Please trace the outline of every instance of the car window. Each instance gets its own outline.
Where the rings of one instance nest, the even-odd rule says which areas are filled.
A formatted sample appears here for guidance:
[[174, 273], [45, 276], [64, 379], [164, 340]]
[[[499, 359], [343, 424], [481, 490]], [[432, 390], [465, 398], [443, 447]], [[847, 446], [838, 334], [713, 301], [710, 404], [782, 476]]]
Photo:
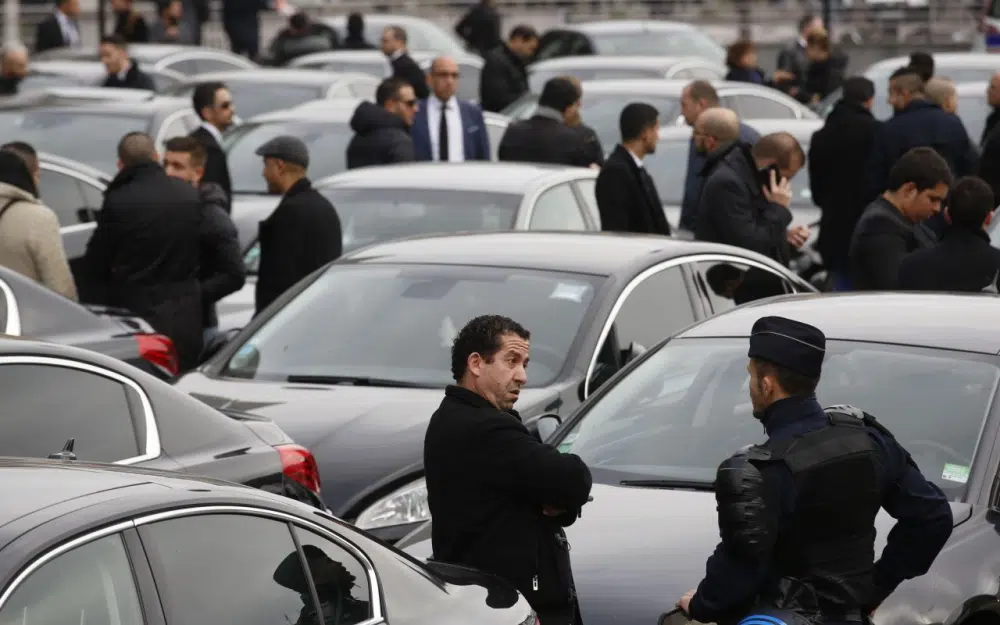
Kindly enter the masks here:
[[[202, 72], [199, 67], [198, 60], [189, 58], [187, 59], [175, 61], [165, 66], [165, 68], [179, 73], [180, 75], [189, 76], [196, 75]], [[229, 68], [221, 68], [222, 71]]]
[[567, 75], [571, 75], [582, 81], [626, 79], [644, 79], [663, 78], [665, 73], [662, 69], [650, 68], [591, 67], [580, 67], [566, 70], [554, 69], [532, 71], [529, 76], [529, 83], [532, 91], [540, 93], [546, 82], [553, 78]]
[[732, 261], [706, 261], [694, 263], [695, 277], [701, 290], [709, 300], [714, 313], [719, 313], [745, 303], [776, 295], [781, 295], [789, 292], [786, 280], [775, 272]]
[[314, 580], [323, 616], [319, 623], [335, 623], [339, 625], [353, 625], [364, 621], [372, 617], [371, 600], [368, 574], [361, 563], [341, 546], [310, 531], [296, 528], [296, 534]]
[[725, 61], [725, 50], [707, 35], [697, 31], [678, 31], [666, 33], [662, 31], [651, 30], [642, 32], [609, 32], [591, 35], [597, 54], [604, 56], [693, 56], [720, 63]]
[[675, 73], [671, 78], [685, 78], [692, 79], [713, 80], [722, 79], [725, 73], [708, 67], [695, 66], [683, 69]]
[[620, 348], [624, 349], [634, 342], [647, 349], [681, 329], [694, 322], [695, 316], [680, 267], [670, 267], [646, 278], [628, 295], [614, 322]]
[[507, 127], [507, 123], [500, 123], [487, 121], [486, 124], [491, 151], [491, 160], [496, 161], [498, 160], [498, 152], [499, 146]]
[[79, 210], [89, 205], [81, 185], [76, 178], [58, 171], [42, 168], [40, 172], [39, 192], [41, 201], [56, 213], [60, 227], [76, 225], [85, 221], [80, 219]]
[[150, 75], [154, 83], [157, 92], [163, 92], [179, 84], [179, 79], [171, 75], [158, 72], [151, 72]]
[[585, 94], [581, 102], [581, 117], [584, 123], [594, 129], [602, 145], [608, 147], [616, 145], [620, 139], [619, 121], [621, 110], [630, 102], [641, 101], [656, 107], [660, 114], [661, 123], [666, 123], [676, 117], [679, 111], [679, 96], [665, 95], [638, 95], [633, 93], [609, 94]]
[[357, 97], [370, 100], [374, 98], [380, 81], [376, 79], [360, 78], [353, 78], [350, 83], [351, 97]]
[[[602, 278], [582, 274], [502, 268], [446, 265], [333, 264], [244, 340], [222, 370], [223, 376], [282, 382], [302, 376], [328, 379], [365, 377], [397, 384], [443, 388], [452, 378], [449, 366], [451, 345], [462, 324], [486, 310], [513, 318], [532, 330], [532, 359], [528, 387], [543, 387], [551, 383], [562, 369]], [[338, 327], [338, 341], [315, 341], [317, 327]]]
[[86, 181], [80, 181], [80, 186], [83, 192], [85, 199], [85, 206], [91, 210], [98, 211], [102, 208], [104, 195], [104, 188], [96, 186]]
[[736, 94], [734, 98], [737, 110], [741, 118], [748, 119], [796, 119], [796, 113], [789, 107], [782, 103], [763, 96], [746, 94]]
[[158, 138], [164, 141], [179, 136], [187, 136], [190, 132], [189, 127], [183, 114], [173, 115], [167, 118], [167, 123], [161, 127]]
[[333, 72], [356, 72], [369, 74], [380, 79], [391, 76], [392, 72], [391, 66], [388, 62], [378, 61], [371, 61], [371, 62], [351, 60], [334, 60], [326, 61], [308, 66], [320, 68]]
[[299, 554], [288, 526], [282, 522], [245, 515], [218, 514], [175, 518], [140, 527], [140, 534], [155, 576], [162, 604], [170, 622], [191, 624], [236, 623], [243, 625], [273, 625], [291, 623], [302, 625], [320, 625]]
[[[246, 119], [262, 114], [295, 107], [308, 102], [326, 97], [327, 85], [294, 85], [277, 82], [270, 82], [265, 79], [260, 82], [244, 80], [230, 81], [228, 85], [237, 113], [241, 118]], [[192, 96], [194, 85], [189, 85], [182, 90], [175, 93], [177, 97], [188, 99]]]
[[577, 201], [569, 183], [564, 183], [555, 186], [543, 192], [536, 200], [529, 225], [529, 229], [536, 230], [555, 230], [582, 231], [587, 229]]
[[479, 89], [481, 78], [481, 69], [475, 65], [467, 63], [459, 63], [460, 78], [457, 90], [457, 97], [472, 101], [478, 101], [480, 96]]
[[41, 364], [0, 364], [0, 397], [4, 397], [4, 436], [0, 438], [0, 455], [42, 458], [61, 450], [70, 437], [75, 439], [74, 452], [81, 461], [114, 462], [135, 457], [141, 454], [128, 393], [135, 393], [116, 380], [83, 370], [61, 366]]
[[551, 58], [589, 54], [594, 54], [594, 50], [586, 36], [580, 33], [569, 31], [556, 31], [543, 34], [533, 60], [539, 61]]
[[203, 57], [195, 59], [195, 66], [197, 69], [197, 73], [219, 72], [246, 69], [243, 65], [229, 60], [211, 57]]
[[[754, 416], [748, 390], [746, 337], [674, 339], [615, 383], [556, 444], [563, 450], [578, 454], [591, 468], [595, 482], [616, 484], [623, 479], [681, 480], [712, 485], [719, 462], [744, 446], [761, 441], [761, 424]], [[985, 356], [961, 352], [829, 339], [816, 396], [822, 406], [858, 405], [885, 426], [911, 455], [923, 474], [953, 500], [964, 498], [967, 478], [1000, 377], [1000, 370]], [[906, 388], [905, 394], [886, 390]]]
[[600, 225], [600, 216], [598, 204], [596, 198], [596, 178], [579, 179], [575, 183], [579, 192], [585, 203], [586, 209], [596, 224]]
[[128, 556], [120, 534], [113, 534], [82, 545], [62, 554], [47, 562], [29, 575], [10, 597], [0, 612], [0, 625], [50, 625], [57, 624], [141, 625], [144, 621], [137, 589]]
[[957, 111], [974, 145], [978, 145], [985, 127], [986, 119], [991, 110], [985, 98], [981, 95], [968, 95], [959, 97], [958, 102]]

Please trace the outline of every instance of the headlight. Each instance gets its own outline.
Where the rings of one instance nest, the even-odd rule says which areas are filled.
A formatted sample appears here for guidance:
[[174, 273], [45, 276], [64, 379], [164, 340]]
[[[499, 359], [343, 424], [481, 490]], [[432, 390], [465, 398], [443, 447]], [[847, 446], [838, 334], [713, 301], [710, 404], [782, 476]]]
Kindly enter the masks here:
[[372, 504], [359, 515], [355, 523], [357, 527], [367, 530], [426, 521], [430, 519], [427, 492], [425, 480], [421, 478], [404, 486]]

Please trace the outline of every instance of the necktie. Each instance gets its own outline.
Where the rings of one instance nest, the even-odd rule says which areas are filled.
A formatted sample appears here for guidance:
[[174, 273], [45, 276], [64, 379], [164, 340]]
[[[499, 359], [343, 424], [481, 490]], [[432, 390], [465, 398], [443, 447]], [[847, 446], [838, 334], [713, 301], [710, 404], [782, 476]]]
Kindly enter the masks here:
[[448, 126], [446, 117], [447, 107], [447, 103], [443, 102], [441, 104], [441, 111], [439, 125], [439, 161], [446, 162], [449, 160], [449, 149]]

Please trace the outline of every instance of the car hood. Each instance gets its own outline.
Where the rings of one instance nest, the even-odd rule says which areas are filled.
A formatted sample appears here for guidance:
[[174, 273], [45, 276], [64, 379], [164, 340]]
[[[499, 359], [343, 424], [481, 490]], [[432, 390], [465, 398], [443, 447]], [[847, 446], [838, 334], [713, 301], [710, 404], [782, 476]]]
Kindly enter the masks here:
[[[592, 491], [593, 501], [584, 507], [581, 518], [566, 531], [571, 547], [572, 566], [584, 622], [588, 625], [610, 625], [618, 623], [655, 623], [662, 613], [673, 609], [675, 601], [689, 590], [695, 589], [705, 573], [706, 561], [720, 541], [714, 493], [678, 490], [615, 486], [595, 483]], [[431, 540], [421, 540], [430, 533], [428, 524], [396, 545], [416, 557], [424, 560], [431, 555]], [[881, 553], [887, 533], [895, 521], [882, 511], [877, 520], [876, 554]], [[963, 504], [952, 504], [957, 524], [969, 518], [969, 508]]]
[[[199, 372], [191, 372], [175, 382], [177, 388], [218, 409], [224, 408], [257, 415], [271, 419], [297, 443], [306, 447], [313, 453], [319, 466], [324, 501], [335, 515], [350, 518], [361, 511], [354, 509], [358, 502], [400, 480], [406, 481], [422, 464], [423, 441], [427, 423], [443, 398], [443, 389], [413, 389], [284, 383], [210, 378]], [[555, 392], [550, 389], [524, 389], [517, 406], [522, 415], [535, 416]]]

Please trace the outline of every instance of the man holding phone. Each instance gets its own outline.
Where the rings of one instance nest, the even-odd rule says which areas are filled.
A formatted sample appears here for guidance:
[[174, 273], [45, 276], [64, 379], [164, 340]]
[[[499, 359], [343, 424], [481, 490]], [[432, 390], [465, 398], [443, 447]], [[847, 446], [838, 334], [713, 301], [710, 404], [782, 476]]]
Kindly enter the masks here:
[[790, 248], [799, 248], [808, 240], [809, 230], [805, 225], [791, 226], [792, 215], [789, 209], [792, 199], [790, 181], [805, 164], [805, 154], [797, 140], [786, 131], [763, 136], [753, 147], [737, 142], [706, 178], [700, 202], [696, 233], [697, 240], [727, 244], [755, 251], [787, 265], [791, 256]]

